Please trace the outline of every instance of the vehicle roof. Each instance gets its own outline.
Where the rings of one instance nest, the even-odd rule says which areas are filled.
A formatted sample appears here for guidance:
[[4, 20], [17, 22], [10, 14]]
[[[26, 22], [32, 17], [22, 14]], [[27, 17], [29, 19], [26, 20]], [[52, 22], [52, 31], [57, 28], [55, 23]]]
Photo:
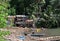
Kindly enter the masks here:
[[16, 15], [16, 17], [28, 17], [25, 15]]

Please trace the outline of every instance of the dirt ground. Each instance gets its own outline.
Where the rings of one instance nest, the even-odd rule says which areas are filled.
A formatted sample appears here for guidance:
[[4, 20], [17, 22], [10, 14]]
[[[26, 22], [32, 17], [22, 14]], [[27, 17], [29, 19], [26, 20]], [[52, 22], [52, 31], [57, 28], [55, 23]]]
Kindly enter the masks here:
[[[4, 28], [4, 29], [0, 29], [0, 30], [4, 30], [5, 31], [9, 30], [12, 33], [9, 35], [4, 36], [5, 39], [7, 39], [7, 41], [22, 41], [22, 40], [19, 38], [19, 36], [25, 36], [25, 39], [23, 41], [41, 41], [41, 39], [43, 40], [41, 37], [31, 37], [31, 35], [30, 34], [32, 30], [31, 30], [31, 28], [22, 28], [22, 27]], [[42, 31], [44, 33], [45, 32], [47, 36], [49, 35], [48, 33], [45, 32], [46, 30], [45, 31]], [[28, 35], [24, 34], [24, 33], [28, 33]], [[46, 41], [50, 41], [50, 40], [46, 40]], [[59, 36], [59, 39], [60, 39], [60, 36]], [[46, 38], [46, 39], [48, 39]], [[33, 29], [34, 30], [34, 29]], [[48, 35], [47, 34], [48, 34]], [[26, 35], [26, 36], [25, 35]], [[50, 37], [49, 37], [50, 38]]]
[[[25, 36], [25, 40], [24, 41], [37, 41], [33, 38], [30, 38], [32, 37], [28, 35], [26, 36], [22, 33], [27, 32], [29, 32], [29, 28], [21, 28], [18, 27], [14, 28], [6, 28], [6, 30], [8, 30], [12, 33], [10, 35], [3, 37], [9, 41], [22, 41], [22, 40], [17, 37], [20, 36]], [[36, 39], [38, 39], [37, 37]]]

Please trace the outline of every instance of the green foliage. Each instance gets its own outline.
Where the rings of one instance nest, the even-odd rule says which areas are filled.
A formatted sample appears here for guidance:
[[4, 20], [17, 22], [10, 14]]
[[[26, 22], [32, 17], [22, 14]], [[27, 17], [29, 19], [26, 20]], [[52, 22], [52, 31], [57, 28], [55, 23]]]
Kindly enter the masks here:
[[0, 41], [7, 41], [7, 40], [3, 38], [3, 36], [11, 34], [10, 33], [10, 31], [0, 31]]
[[[3, 1], [2, 0], [0, 0], [1, 4], [0, 4], [1, 6], [0, 6], [0, 12], [2, 15], [0, 15], [0, 16], [5, 16], [5, 14], [7, 14], [6, 12], [8, 12], [9, 15], [16, 15], [17, 14], [17, 15], [22, 15], [23, 13], [24, 15], [29, 15], [29, 18], [30, 18], [34, 20], [34, 23], [36, 23], [36, 21], [37, 21], [37, 24], [36, 25], [40, 27], [54, 28], [54, 27], [60, 27], [60, 19], [59, 18], [60, 18], [60, 0], [27, 0], [27, 1], [26, 0], [10, 0], [10, 1], [6, 0], [4, 1], [4, 0]], [[38, 21], [36, 20], [37, 17], [36, 16], [38, 15], [38, 16], [40, 19]], [[3, 21], [4, 17], [2, 18]], [[38, 15], [39, 13], [40, 15]], [[2, 13], [4, 13], [2, 14]], [[35, 14], [37, 14], [35, 15]], [[4, 14], [4, 15], [3, 14]], [[6, 20], [5, 21], [6, 21]], [[2, 23], [1, 23], [2, 24]], [[5, 25], [5, 24], [4, 24]]]
[[[58, 10], [58, 8], [57, 7], [59, 7], [59, 5], [58, 5], [60, 1], [57, 1], [57, 0], [49, 0], [49, 1], [47, 0], [46, 2], [46, 8], [44, 9], [44, 12], [41, 12], [42, 14], [40, 15], [40, 20], [37, 21], [36, 25], [37, 25], [37, 27], [56, 28], [59, 27], [60, 21], [59, 21], [60, 20], [59, 17], [60, 17], [60, 13], [57, 13], [60, 9]], [[48, 1], [48, 2], [47, 1]], [[49, 3], [48, 3], [49, 2]], [[58, 3], [58, 4], [57, 4]], [[44, 7], [45, 7], [45, 6]], [[42, 10], [42, 9], [41, 9]], [[56, 10], [57, 9], [57, 10]], [[59, 15], [59, 16], [58, 16]]]
[[7, 41], [7, 40], [0, 36], [0, 41]]
[[10, 31], [0, 31], [0, 36], [3, 36], [11, 34], [10, 33]]
[[10, 15], [16, 15], [15, 8], [13, 7], [11, 8], [9, 8], [8, 13]]
[[2, 5], [0, 5], [0, 28], [2, 28], [6, 26], [6, 21], [8, 13], [6, 8]]

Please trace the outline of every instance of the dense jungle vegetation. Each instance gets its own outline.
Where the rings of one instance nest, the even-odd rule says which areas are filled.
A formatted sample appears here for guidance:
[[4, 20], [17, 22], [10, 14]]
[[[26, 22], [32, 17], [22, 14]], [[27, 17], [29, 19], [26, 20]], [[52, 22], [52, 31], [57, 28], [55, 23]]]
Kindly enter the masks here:
[[[38, 27], [53, 28], [57, 28], [60, 27], [60, 18], [59, 20], [60, 16], [60, 0], [0, 0], [0, 27], [5, 27], [6, 25], [7, 16], [10, 15], [26, 15], [30, 17], [28, 18], [34, 19], [35, 25]], [[36, 23], [36, 18], [39, 18], [37, 21]]]

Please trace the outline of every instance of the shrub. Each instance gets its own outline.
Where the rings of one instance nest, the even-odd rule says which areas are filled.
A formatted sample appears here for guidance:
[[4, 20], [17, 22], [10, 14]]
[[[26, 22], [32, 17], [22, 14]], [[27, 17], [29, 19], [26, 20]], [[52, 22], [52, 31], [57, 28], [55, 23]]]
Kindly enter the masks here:
[[0, 28], [6, 27], [6, 23], [8, 12], [7, 14], [7, 10], [4, 6], [0, 5]]

